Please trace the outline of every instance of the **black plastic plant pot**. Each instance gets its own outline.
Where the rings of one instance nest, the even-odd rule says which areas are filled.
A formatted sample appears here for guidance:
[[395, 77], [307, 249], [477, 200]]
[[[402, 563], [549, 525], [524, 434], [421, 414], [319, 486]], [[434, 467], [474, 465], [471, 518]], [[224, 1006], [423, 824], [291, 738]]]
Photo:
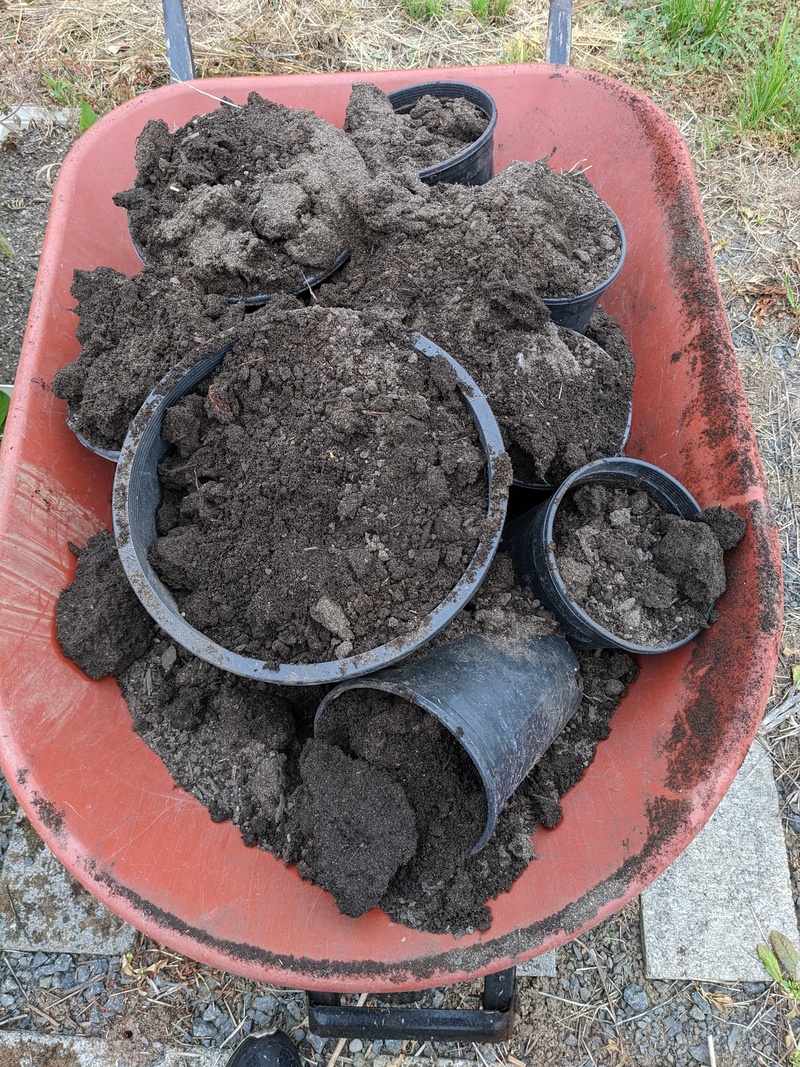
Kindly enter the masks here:
[[[294, 289], [289, 290], [290, 294], [299, 297], [314, 290], [335, 273], [347, 262], [350, 256], [349, 248], [339, 252], [331, 266], [306, 276]], [[263, 307], [270, 299], [279, 293], [274, 293], [233, 296], [227, 298], [227, 304], [232, 305], [242, 304], [249, 309], [255, 309]], [[128, 219], [128, 232], [134, 251], [144, 266], [150, 266], [150, 261], [133, 235], [130, 230], [130, 219]], [[97, 451], [93, 446], [86, 444], [93, 451]]]
[[335, 724], [335, 698], [355, 688], [379, 690], [399, 696], [435, 716], [458, 740], [473, 761], [483, 784], [487, 802], [487, 816], [483, 833], [471, 851], [476, 854], [489, 842], [504, 805], [570, 719], [581, 702], [578, 680], [579, 663], [566, 640], [556, 635], [515, 640], [469, 635], [440, 646], [412, 662], [337, 686], [322, 700], [315, 719], [315, 735], [326, 737], [325, 719], [331, 717], [328, 729]]
[[[549, 483], [533, 483], [521, 478], [513, 477], [513, 485], [519, 490], [526, 490], [543, 496], [552, 494], [557, 486]], [[628, 412], [625, 426], [617, 453], [618, 457], [624, 450], [629, 439], [632, 426], [632, 418], [633, 408], [631, 399], [628, 405]]]
[[690, 520], [700, 514], [701, 508], [683, 485], [665, 471], [646, 462], [625, 457], [615, 457], [595, 461], [573, 472], [546, 502], [508, 524], [504, 530], [502, 548], [512, 556], [517, 578], [521, 584], [533, 590], [544, 605], [554, 613], [567, 637], [575, 647], [584, 649], [615, 648], [633, 653], [648, 654], [661, 653], [678, 648], [695, 638], [701, 632], [698, 628], [674, 642], [662, 646], [638, 645], [619, 637], [598, 623], [572, 599], [560, 574], [553, 541], [554, 524], [558, 509], [568, 494], [580, 486], [594, 484], [642, 490], [664, 510]]
[[157, 467], [169, 448], [160, 435], [166, 411], [207, 378], [231, 348], [233, 341], [189, 369], [177, 368], [166, 376], [146, 401], [131, 424], [117, 465], [112, 502], [114, 529], [120, 559], [132, 588], [152, 618], [166, 633], [196, 657], [239, 676], [285, 685], [308, 685], [338, 682], [372, 672], [396, 662], [423, 645], [452, 620], [479, 589], [499, 545], [508, 501], [507, 492], [494, 483], [495, 465], [504, 452], [501, 433], [492, 411], [473, 379], [450, 355], [417, 333], [409, 339], [415, 350], [431, 358], [441, 356], [454, 368], [462, 401], [473, 419], [487, 461], [487, 526], [496, 533], [480, 542], [461, 579], [433, 612], [414, 631], [378, 647], [344, 659], [306, 664], [281, 664], [274, 668], [261, 660], [240, 655], [216, 643], [184, 619], [173, 596], [149, 563], [148, 550], [157, 537], [156, 517], [162, 496]]
[[81, 445], [93, 453], [114, 463], [118, 462], [120, 454], [118, 450], [105, 449], [92, 443], [82, 434], [76, 428], [72, 419], [68, 416], [66, 420], [67, 425]]
[[621, 271], [624, 264], [627, 247], [625, 234], [619, 219], [615, 216], [617, 226], [621, 242], [620, 257], [614, 270], [607, 279], [594, 288], [574, 298], [542, 298], [554, 322], [558, 325], [567, 327], [579, 333], [584, 333], [591, 317], [596, 309], [603, 294], [616, 279]]
[[457, 154], [433, 166], [418, 171], [420, 180], [429, 185], [443, 183], [467, 185], [483, 185], [494, 176], [493, 141], [497, 117], [497, 108], [493, 99], [486, 91], [468, 83], [451, 81], [421, 83], [388, 93], [388, 98], [395, 112], [406, 113], [424, 96], [433, 96], [443, 100], [464, 98], [479, 108], [488, 120], [487, 127], [476, 141]]

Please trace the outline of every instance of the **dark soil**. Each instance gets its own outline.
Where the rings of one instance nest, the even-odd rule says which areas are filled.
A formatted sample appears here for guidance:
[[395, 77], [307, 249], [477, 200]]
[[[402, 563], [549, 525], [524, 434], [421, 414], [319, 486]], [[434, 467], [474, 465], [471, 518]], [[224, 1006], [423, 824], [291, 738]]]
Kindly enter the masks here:
[[423, 96], [407, 110], [401, 113], [394, 110], [388, 96], [372, 83], [354, 83], [347, 110], [344, 128], [361, 154], [372, 177], [383, 171], [422, 170], [443, 162], [463, 151], [480, 137], [488, 126], [488, 118], [476, 105], [463, 98], [440, 98], [430, 95]]
[[330, 891], [344, 914], [356, 917], [379, 905], [392, 879], [400, 867], [414, 856], [417, 845], [415, 814], [403, 789], [394, 778], [383, 773], [383, 765], [352, 758], [338, 748], [318, 739], [307, 742], [300, 761], [301, 784], [293, 798], [293, 808], [288, 824], [286, 861], [294, 860], [301, 875]]
[[706, 624], [709, 612], [726, 587], [722, 546], [714, 531], [714, 524], [726, 531], [728, 544], [734, 532], [743, 533], [740, 519], [721, 514], [727, 509], [716, 509], [708, 521], [689, 521], [663, 510], [644, 490], [594, 485], [579, 487], [567, 495], [556, 513], [553, 537], [557, 566], [571, 597], [598, 623], [620, 638], [636, 645], [657, 648], [672, 644]]
[[99, 679], [107, 675], [119, 675], [149, 649], [155, 627], [128, 584], [117, 551], [113, 534], [109, 531], [103, 531], [90, 538], [83, 550], [69, 544], [78, 561], [75, 578], [60, 594], [56, 611], [57, 638], [64, 654], [92, 679]]
[[184, 285], [177, 277], [149, 271], [131, 278], [111, 269], [100, 267], [90, 272], [76, 271], [71, 292], [78, 304], [75, 310], [80, 320], [76, 332], [82, 348], [76, 360], [62, 367], [53, 379], [53, 393], [67, 402], [69, 424], [93, 446], [118, 452], [130, 422], [157, 382], [173, 367], [244, 317], [243, 307], [229, 307], [224, 297], [206, 296]]
[[[118, 678], [137, 732], [164, 761], [175, 781], [208, 807], [213, 819], [232, 819], [248, 845], [257, 845], [289, 860], [298, 859], [305, 874], [319, 867], [322, 837], [332, 845], [328, 856], [321, 861], [324, 873], [342, 859], [341, 838], [360, 832], [375, 836], [372, 813], [358, 816], [355, 810], [333, 800], [322, 836], [304, 819], [310, 807], [319, 806], [342, 781], [342, 773], [326, 779], [323, 759], [306, 758], [301, 776], [302, 754], [312, 735], [315, 710], [329, 687], [279, 687], [240, 679], [196, 659], [166, 639], [156, 637], [145, 655]], [[441, 737], [439, 724], [411, 708], [401, 712], [409, 731], [389, 736], [397, 769], [387, 775], [403, 789], [414, 813], [418, 841], [414, 857], [392, 877], [379, 905], [397, 922], [428, 930], [459, 933], [488, 926], [491, 917], [487, 901], [508, 889], [534, 856], [529, 837], [538, 824], [554, 827], [560, 818], [559, 798], [578, 781], [592, 759], [597, 742], [607, 736], [609, 719], [637, 669], [625, 653], [579, 653], [585, 694], [578, 712], [514, 795], [501, 816], [495, 836], [476, 857], [468, 854], [485, 821], [485, 802], [471, 763], [449, 733]], [[505, 634], [552, 633], [553, 620], [530, 595], [515, 588], [510, 560], [498, 555], [470, 613], [462, 612], [448, 633], [493, 633], [501, 625]], [[347, 756], [375, 762], [374, 752], [388, 752], [381, 730], [368, 722]], [[369, 880], [357, 873], [354, 881], [331, 879], [346, 893], [346, 908], [376, 906]], [[394, 862], [382, 852], [381, 869], [385, 874]], [[395, 811], [404, 810], [393, 791], [389, 794]], [[413, 774], [404, 761], [404, 754], [415, 759]], [[300, 834], [286, 840], [290, 822]], [[393, 846], [389, 850], [402, 855], [404, 845]]]
[[[318, 662], [349, 657], [419, 629], [433, 609], [445, 600], [469, 567], [481, 540], [490, 537], [485, 456], [448, 364], [416, 354], [402, 330], [346, 310], [293, 307], [249, 319], [211, 382], [170, 409], [162, 433], [176, 451], [159, 465], [164, 494], [151, 561], [176, 598], [187, 621], [225, 647], [276, 664]], [[508, 489], [501, 469], [496, 476], [498, 496]]]
[[[575, 334], [556, 327], [535, 291], [545, 291], [555, 277], [560, 295], [590, 287], [583, 264], [562, 239], [553, 253], [546, 236], [569, 215], [570, 201], [559, 202], [554, 193], [564, 191], [545, 164], [517, 164], [484, 186], [475, 188], [441, 185], [428, 187], [411, 179], [383, 176], [368, 186], [360, 208], [370, 241], [365, 248], [352, 250], [350, 262], [318, 292], [319, 302], [401, 315], [406, 325], [432, 338], [465, 366], [487, 396], [500, 424], [517, 479], [531, 483], [556, 484], [570, 472], [593, 459], [618, 453], [628, 424], [633, 378], [633, 358], [619, 331], [603, 320], [597, 327], [613, 340], [611, 352], [575, 340]], [[584, 178], [566, 179], [566, 190], [592, 203]], [[539, 183], [553, 200], [525, 195]], [[595, 221], [610, 242], [613, 237], [600, 218]]]
[[252, 93], [245, 108], [228, 103], [171, 133], [163, 120], [148, 121], [136, 145], [137, 179], [133, 189], [117, 194], [114, 202], [127, 209], [131, 234], [142, 255], [150, 264], [187, 275], [208, 292], [241, 295], [295, 290], [307, 275], [331, 267], [339, 253], [350, 245], [353, 216], [347, 201], [354, 187], [368, 179], [364, 162], [347, 135], [310, 112], [277, 105]]

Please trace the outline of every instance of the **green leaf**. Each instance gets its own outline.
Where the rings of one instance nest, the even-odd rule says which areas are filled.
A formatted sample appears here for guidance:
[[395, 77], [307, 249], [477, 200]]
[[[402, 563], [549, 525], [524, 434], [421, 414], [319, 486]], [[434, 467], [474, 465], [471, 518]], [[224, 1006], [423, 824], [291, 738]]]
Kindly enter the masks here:
[[80, 105], [79, 131], [81, 134], [85, 132], [101, 117], [96, 113], [86, 101], [82, 101]]
[[773, 952], [767, 945], [759, 944], [757, 947], [757, 954], [762, 964], [770, 977], [776, 982], [780, 983], [783, 979], [779, 962]]
[[1, 390], [0, 391], [0, 435], [1, 437], [4, 429], [9, 408], [10, 399], [8, 394]]
[[794, 687], [800, 686], [800, 663], [792, 668], [792, 683]]
[[13, 260], [15, 257], [15, 253], [12, 245], [9, 239], [4, 236], [5, 235], [0, 234], [0, 252]]
[[797, 952], [788, 938], [778, 931], [771, 931], [769, 938], [773, 951], [788, 979], [797, 979], [798, 959]]

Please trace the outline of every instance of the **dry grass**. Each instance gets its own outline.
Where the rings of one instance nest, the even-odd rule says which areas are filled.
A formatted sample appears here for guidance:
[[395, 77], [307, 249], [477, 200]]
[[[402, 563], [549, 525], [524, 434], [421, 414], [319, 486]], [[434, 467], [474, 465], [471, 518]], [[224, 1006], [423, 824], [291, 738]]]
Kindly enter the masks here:
[[[263, 0], [228, 0], [218, 3], [188, 0], [185, 7], [199, 76], [369, 70], [418, 67], [469, 65], [543, 59], [548, 4], [543, 0], [517, 0], [505, 19], [483, 22], [471, 13], [468, 0], [449, 0], [433, 21], [411, 19], [402, 3], [383, 4], [372, 0], [292, 0], [280, 3]], [[100, 111], [168, 80], [161, 5], [141, 0], [86, 0], [51, 2], [9, 4], [0, 11], [0, 24], [8, 58], [2, 78], [2, 107], [21, 102], [45, 103], [52, 96], [43, 80], [45, 74], [64, 82], [74, 97], [84, 99]], [[625, 30], [619, 19], [599, 19], [586, 2], [576, 4], [573, 63], [618, 72], [611, 55]]]

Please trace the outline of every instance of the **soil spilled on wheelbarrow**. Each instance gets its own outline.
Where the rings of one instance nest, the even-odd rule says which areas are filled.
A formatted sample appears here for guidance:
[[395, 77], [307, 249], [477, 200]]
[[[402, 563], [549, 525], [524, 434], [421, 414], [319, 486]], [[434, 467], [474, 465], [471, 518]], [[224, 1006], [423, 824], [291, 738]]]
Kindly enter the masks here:
[[363, 157], [371, 176], [387, 171], [409, 170], [414, 172], [435, 166], [458, 154], [479, 139], [488, 126], [488, 118], [480, 108], [463, 97], [441, 98], [431, 95], [424, 96], [402, 112], [395, 111], [387, 95], [372, 83], [354, 84], [347, 109], [344, 128]]
[[733, 547], [744, 534], [744, 522], [727, 509], [715, 508], [712, 514], [690, 521], [662, 509], [644, 490], [588, 484], [568, 493], [557, 511], [553, 532], [553, 547], [558, 569], [570, 595], [592, 619], [618, 637], [636, 645], [662, 649], [706, 625], [709, 612], [726, 588], [723, 547], [714, 529], [719, 529], [724, 546]]
[[[84, 634], [86, 644], [102, 644], [104, 633], [145, 632], [148, 638], [135, 659], [97, 664], [116, 674], [132, 717], [133, 728], [162, 759], [172, 778], [207, 808], [214, 821], [233, 820], [247, 845], [262, 847], [287, 862], [298, 860], [305, 875], [333, 872], [334, 878], [322, 878], [348, 912], [380, 905], [395, 921], [421, 929], [459, 934], [490, 925], [489, 901], [509, 888], [535, 855], [530, 836], [538, 825], [554, 827], [561, 817], [559, 798], [578, 781], [592, 760], [597, 743], [608, 735], [609, 719], [637, 670], [631, 658], [621, 653], [580, 653], [583, 700], [573, 719], [524, 781], [502, 813], [494, 836], [478, 856], [469, 855], [485, 819], [485, 801], [471, 764], [456, 741], [438, 722], [409, 704], [375, 709], [354, 697], [346, 751], [333, 758], [312, 739], [315, 712], [330, 687], [281, 687], [239, 678], [195, 658], [151, 626], [143, 607], [131, 595], [109, 531], [95, 534], [81, 554], [77, 575], [59, 605], [60, 620]], [[454, 621], [451, 637], [472, 633], [526, 638], [553, 633], [556, 625], [529, 592], [516, 585], [510, 558], [500, 553], [476, 598]], [[347, 816], [351, 834], [379, 846], [357, 849], [353, 856], [361, 871], [342, 881], [342, 812]], [[345, 801], [360, 796], [358, 805]]]
[[76, 360], [60, 368], [53, 381], [53, 393], [67, 402], [69, 424], [93, 447], [119, 452], [131, 420], [161, 377], [181, 361], [191, 361], [195, 352], [244, 319], [244, 307], [229, 305], [223, 296], [206, 296], [181, 282], [177, 277], [149, 271], [132, 277], [102, 266], [90, 272], [76, 271], [70, 294], [77, 300], [77, 336], [82, 348]]
[[[486, 458], [449, 363], [416, 353], [401, 326], [344, 309], [304, 308], [287, 296], [281, 307], [250, 318], [236, 333], [233, 347], [211, 378], [167, 412], [161, 434], [175, 449], [159, 466], [164, 495], [150, 559], [190, 624], [232, 651], [266, 661], [270, 665], [329, 661], [353, 656], [420, 629], [470, 568], [480, 543], [487, 544], [496, 531], [489, 526]], [[506, 493], [511, 471], [499, 461], [492, 488], [498, 500]]]

